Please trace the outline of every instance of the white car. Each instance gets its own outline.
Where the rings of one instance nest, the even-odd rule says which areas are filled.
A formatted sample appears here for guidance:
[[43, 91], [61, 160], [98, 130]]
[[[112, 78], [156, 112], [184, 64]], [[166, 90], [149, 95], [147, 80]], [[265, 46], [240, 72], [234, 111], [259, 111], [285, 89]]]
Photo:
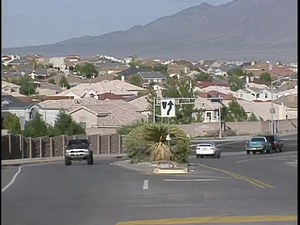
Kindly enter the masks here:
[[208, 142], [206, 143], [201, 143], [197, 145], [196, 150], [196, 157], [199, 158], [199, 157], [203, 158], [205, 156], [214, 156], [216, 158], [220, 158], [221, 152], [221, 150], [218, 145], [217, 145], [213, 142]]

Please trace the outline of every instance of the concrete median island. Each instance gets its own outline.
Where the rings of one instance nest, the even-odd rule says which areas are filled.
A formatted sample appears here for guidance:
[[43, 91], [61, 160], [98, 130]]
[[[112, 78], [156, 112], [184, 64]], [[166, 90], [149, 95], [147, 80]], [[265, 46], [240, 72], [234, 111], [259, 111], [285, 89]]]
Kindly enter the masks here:
[[185, 174], [189, 173], [189, 171], [188, 164], [179, 164], [171, 162], [172, 163], [156, 163], [146, 162], [134, 164], [130, 163], [130, 160], [126, 160], [122, 161], [117, 161], [110, 164], [120, 166], [124, 168], [133, 170], [141, 172], [145, 172], [155, 174]]

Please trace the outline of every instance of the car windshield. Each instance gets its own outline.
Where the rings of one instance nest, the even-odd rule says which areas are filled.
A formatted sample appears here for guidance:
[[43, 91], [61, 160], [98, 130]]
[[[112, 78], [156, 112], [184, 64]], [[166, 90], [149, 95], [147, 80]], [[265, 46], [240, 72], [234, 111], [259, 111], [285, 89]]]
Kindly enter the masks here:
[[257, 138], [253, 138], [252, 137], [251, 142], [265, 142], [265, 138], [261, 137], [255, 137]]
[[210, 147], [214, 145], [211, 143], [206, 143], [204, 144], [199, 144], [198, 147]]
[[89, 146], [89, 141], [87, 140], [72, 140], [68, 142], [67, 148], [71, 148], [83, 146]]

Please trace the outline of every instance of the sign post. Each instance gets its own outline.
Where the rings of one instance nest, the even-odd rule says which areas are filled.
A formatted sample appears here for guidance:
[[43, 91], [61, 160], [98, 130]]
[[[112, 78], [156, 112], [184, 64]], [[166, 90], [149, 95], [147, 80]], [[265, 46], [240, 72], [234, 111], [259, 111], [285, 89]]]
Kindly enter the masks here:
[[22, 152], [22, 160], [24, 157], [24, 143], [23, 136], [23, 132], [25, 128], [25, 118], [24, 116], [20, 116], [20, 120], [21, 130], [21, 136], [22, 146], [21, 144], [22, 148], [21, 150]]
[[[175, 117], [175, 99], [162, 99], [161, 102], [161, 117], [167, 117], [168, 119], [168, 134], [166, 138], [166, 139], [168, 142], [168, 146], [170, 153], [171, 151], [171, 147], [170, 143], [171, 139], [170, 134], [170, 117]], [[170, 157], [169, 160], [170, 162]]]

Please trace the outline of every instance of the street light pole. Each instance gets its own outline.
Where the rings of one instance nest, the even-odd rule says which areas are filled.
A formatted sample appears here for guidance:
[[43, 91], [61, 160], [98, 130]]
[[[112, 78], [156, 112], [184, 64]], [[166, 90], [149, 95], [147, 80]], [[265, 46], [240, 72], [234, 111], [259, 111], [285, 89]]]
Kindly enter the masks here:
[[[221, 127], [222, 129], [221, 116], [221, 108], [219, 104], [219, 138], [222, 139], [222, 132]], [[221, 105], [221, 100], [220, 103]]]
[[273, 115], [275, 111], [273, 107], [273, 83], [277, 82], [281, 80], [290, 80], [290, 78], [288, 77], [279, 77], [277, 80], [271, 81], [271, 113], [270, 111], [271, 115], [271, 132], [273, 136], [275, 132], [274, 131], [274, 120]]
[[274, 80], [273, 83], [271, 80], [271, 132], [273, 136], [274, 134], [274, 128], [273, 115], [274, 111], [273, 106], [273, 84]]

